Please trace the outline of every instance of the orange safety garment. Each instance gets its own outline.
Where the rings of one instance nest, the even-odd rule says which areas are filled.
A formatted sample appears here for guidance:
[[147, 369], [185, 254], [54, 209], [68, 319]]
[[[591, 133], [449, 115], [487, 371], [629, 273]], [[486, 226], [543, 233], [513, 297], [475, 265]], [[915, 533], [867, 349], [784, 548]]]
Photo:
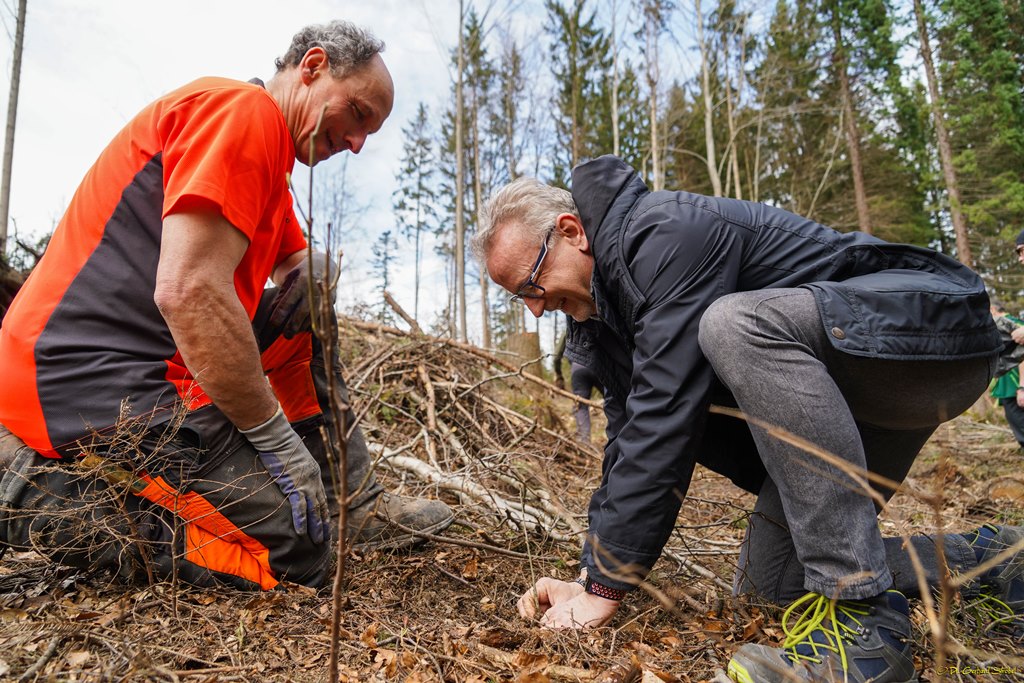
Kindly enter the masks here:
[[9, 309], [0, 331], [0, 421], [34, 450], [51, 457], [75, 451], [78, 443], [92, 434], [109, 432], [126, 404], [131, 417], [150, 418], [168, 410], [183, 399], [192, 410], [211, 403], [183, 362], [166, 324], [153, 301], [163, 217], [200, 204], [218, 206], [224, 218], [248, 237], [250, 244], [234, 275], [238, 297], [252, 320], [266, 283], [275, 266], [307, 245], [292, 208], [287, 179], [295, 160], [294, 146], [279, 106], [263, 87], [222, 78], [203, 78], [170, 93], [143, 109], [108, 145], [79, 186], [44, 255]]

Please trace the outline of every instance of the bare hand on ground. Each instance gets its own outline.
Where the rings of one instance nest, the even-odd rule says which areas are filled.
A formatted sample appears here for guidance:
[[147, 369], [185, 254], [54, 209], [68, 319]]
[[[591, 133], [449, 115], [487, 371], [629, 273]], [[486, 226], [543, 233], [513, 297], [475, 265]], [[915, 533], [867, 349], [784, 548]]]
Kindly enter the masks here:
[[520, 598], [517, 606], [520, 615], [525, 619], [536, 619], [540, 614], [540, 625], [547, 628], [558, 629], [569, 628], [576, 629], [601, 627], [613, 617], [620, 602], [585, 593], [581, 584], [545, 577], [538, 580], [535, 586], [528, 591]]

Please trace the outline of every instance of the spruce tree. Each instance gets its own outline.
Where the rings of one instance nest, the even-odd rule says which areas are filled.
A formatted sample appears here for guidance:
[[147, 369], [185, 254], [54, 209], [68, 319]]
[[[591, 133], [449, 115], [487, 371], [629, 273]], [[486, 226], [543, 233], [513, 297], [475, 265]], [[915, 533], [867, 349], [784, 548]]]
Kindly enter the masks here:
[[419, 297], [421, 282], [421, 268], [424, 238], [437, 224], [436, 202], [437, 198], [434, 181], [436, 159], [433, 147], [428, 110], [425, 104], [421, 102], [414, 117], [402, 131], [405, 137], [400, 169], [396, 178], [400, 187], [394, 194], [394, 208], [399, 228], [403, 236], [414, 243], [414, 318], [419, 319]]
[[1013, 238], [1024, 225], [1024, 96], [1022, 92], [1022, 67], [1017, 57], [1021, 37], [1013, 32], [1014, 21], [1020, 22], [1020, 9], [1000, 0], [942, 0], [939, 31], [940, 77], [954, 159], [967, 223], [971, 226], [971, 240], [976, 266], [1000, 295], [1016, 296], [1024, 284], [1013, 250]]
[[597, 21], [596, 12], [587, 0], [545, 0], [547, 15], [546, 29], [550, 37], [550, 63], [556, 86], [553, 105], [556, 135], [556, 146], [552, 153], [553, 174], [555, 183], [564, 184], [568, 183], [570, 170], [579, 163], [612, 150], [599, 143], [602, 129], [608, 130], [609, 119], [601, 115], [607, 111], [607, 96], [602, 87], [610, 67], [609, 40]]
[[381, 322], [389, 324], [393, 322], [394, 318], [390, 308], [384, 299], [383, 295], [389, 288], [392, 281], [393, 264], [396, 259], [396, 246], [390, 229], [381, 232], [371, 248], [371, 272], [379, 284], [378, 290], [381, 294], [378, 317]]
[[815, 10], [814, 0], [779, 0], [759, 50], [759, 59], [750, 82], [756, 109], [753, 115], [753, 129], [757, 131], [754, 149], [752, 196], [820, 221], [832, 223], [836, 217], [834, 212], [822, 209], [831, 205], [835, 195], [847, 189], [846, 179], [837, 172], [837, 160], [841, 153], [842, 135], [834, 93], [824, 67], [826, 46], [822, 25]]

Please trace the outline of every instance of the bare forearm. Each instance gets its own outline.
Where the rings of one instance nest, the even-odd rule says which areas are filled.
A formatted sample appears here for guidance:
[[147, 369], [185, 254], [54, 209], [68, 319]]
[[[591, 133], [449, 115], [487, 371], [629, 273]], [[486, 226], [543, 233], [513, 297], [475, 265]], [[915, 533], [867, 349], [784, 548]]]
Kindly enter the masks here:
[[235, 290], [234, 273], [248, 246], [248, 239], [215, 211], [197, 211], [190, 213], [171, 214], [165, 218], [163, 236], [154, 297], [186, 365], [200, 386], [229, 419], [240, 429], [248, 429], [261, 424], [273, 416], [279, 406], [264, 376], [257, 346], [248, 316]]
[[283, 284], [288, 273], [302, 262], [307, 256], [309, 252], [306, 248], [290, 255], [276, 267], [271, 278], [275, 285], [279, 286]]
[[270, 419], [277, 407], [277, 402], [264, 376], [258, 350], [249, 320], [233, 289], [227, 292], [219, 291], [193, 292], [191, 296], [181, 297], [188, 303], [166, 306], [164, 311], [165, 319], [185, 363], [200, 386], [226, 416], [240, 429], [248, 429]]

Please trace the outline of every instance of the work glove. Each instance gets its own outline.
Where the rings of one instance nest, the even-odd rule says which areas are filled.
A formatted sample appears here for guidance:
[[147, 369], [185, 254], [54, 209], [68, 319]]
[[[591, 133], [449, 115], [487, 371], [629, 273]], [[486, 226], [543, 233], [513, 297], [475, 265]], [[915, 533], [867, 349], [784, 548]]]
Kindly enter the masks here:
[[328, 538], [329, 511], [320, 468], [297, 433], [292, 429], [282, 410], [279, 406], [274, 416], [259, 426], [246, 430], [240, 430], [256, 450], [259, 457], [280, 490], [289, 501], [294, 529], [300, 535], [307, 534], [314, 543], [321, 544]]
[[[305, 259], [287, 274], [273, 305], [269, 320], [270, 325], [274, 328], [283, 328], [283, 337], [290, 339], [300, 332], [311, 330], [310, 319], [312, 311], [319, 310], [324, 290], [324, 283], [327, 283], [328, 306], [333, 309], [336, 296], [336, 286], [340, 271], [339, 265], [331, 261], [326, 254], [315, 252]], [[309, 300], [311, 273], [313, 281], [312, 291], [313, 299]]]

